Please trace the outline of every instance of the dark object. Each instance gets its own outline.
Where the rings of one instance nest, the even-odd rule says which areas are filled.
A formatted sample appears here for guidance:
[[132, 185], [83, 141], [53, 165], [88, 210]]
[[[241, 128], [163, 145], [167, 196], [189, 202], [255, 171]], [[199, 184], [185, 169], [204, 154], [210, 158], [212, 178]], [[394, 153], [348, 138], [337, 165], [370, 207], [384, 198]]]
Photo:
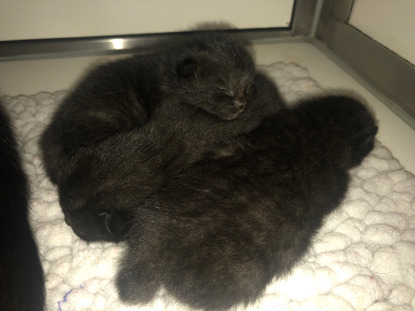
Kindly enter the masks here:
[[39, 311], [44, 310], [45, 299], [44, 294], [44, 282], [43, 271], [37, 249], [29, 223], [29, 185], [22, 166], [8, 116], [0, 103], [0, 251], [0, 310], [9, 311]]

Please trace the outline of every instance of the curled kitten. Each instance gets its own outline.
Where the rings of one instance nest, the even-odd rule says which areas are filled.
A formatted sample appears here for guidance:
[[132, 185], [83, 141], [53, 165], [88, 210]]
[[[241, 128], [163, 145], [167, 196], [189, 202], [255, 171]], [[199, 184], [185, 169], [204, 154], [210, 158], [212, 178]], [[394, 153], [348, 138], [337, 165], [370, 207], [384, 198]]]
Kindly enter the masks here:
[[258, 128], [247, 134], [226, 141], [218, 147], [232, 150], [230, 156], [198, 162], [167, 182], [161, 191], [134, 210], [131, 228], [127, 235], [127, 252], [122, 260], [117, 278], [117, 287], [122, 300], [131, 304], [144, 304], [152, 300], [162, 286], [177, 299], [195, 309], [210, 310], [225, 310], [235, 305], [252, 303], [259, 297], [273, 278], [286, 274], [308, 249], [313, 236], [320, 227], [325, 216], [339, 206], [347, 189], [349, 179], [348, 170], [357, 165], [372, 150], [377, 129], [374, 119], [362, 104], [351, 98], [340, 96], [331, 96], [304, 101], [292, 109], [284, 108], [277, 114], [266, 119]]
[[176, 98], [183, 102], [205, 110], [223, 120], [233, 120], [244, 110], [247, 103], [254, 95], [254, 80], [257, 73], [252, 58], [239, 42], [220, 32], [214, 32], [200, 35], [193, 35], [183, 40], [169, 42], [156, 53], [144, 55], [136, 55], [103, 64], [90, 71], [69, 94], [58, 108], [40, 140], [45, 169], [52, 182], [58, 185], [70, 174], [70, 162], [78, 150], [91, 147], [114, 135], [127, 132], [139, 128], [149, 120], [159, 103]]
[[78, 236], [85, 240], [92, 241], [98, 240], [117, 241], [124, 239], [124, 235], [130, 224], [130, 214], [134, 210], [150, 196], [160, 191], [170, 179], [201, 159], [222, 157], [233, 150], [217, 147], [218, 143], [225, 142], [253, 130], [260, 125], [263, 119], [278, 112], [282, 104], [274, 84], [259, 73], [254, 81], [259, 92], [249, 101], [238, 117], [232, 120], [223, 120], [195, 106], [174, 98], [159, 105], [155, 110], [151, 119], [139, 129], [114, 135], [93, 147], [82, 149], [73, 157], [71, 173], [59, 186], [60, 203], [67, 222]]

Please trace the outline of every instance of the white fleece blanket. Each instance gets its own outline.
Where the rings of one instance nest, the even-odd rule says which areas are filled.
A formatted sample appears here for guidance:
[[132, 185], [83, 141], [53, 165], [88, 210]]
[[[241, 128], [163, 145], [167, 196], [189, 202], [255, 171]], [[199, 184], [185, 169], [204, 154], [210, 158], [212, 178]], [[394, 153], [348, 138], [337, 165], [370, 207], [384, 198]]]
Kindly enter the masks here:
[[[262, 299], [247, 310], [359, 310], [373, 311], [388, 310], [415, 310], [415, 177], [403, 169], [387, 148], [377, 142], [374, 150], [359, 168], [352, 170], [352, 181], [346, 198], [340, 208], [327, 218], [325, 224], [317, 235], [310, 251], [289, 276], [275, 281], [269, 285]], [[65, 95], [65, 90], [51, 94], [43, 92], [32, 96], [3, 97], [15, 120], [25, 166], [31, 181], [32, 193], [32, 223], [38, 243], [46, 277], [47, 311], [74, 310], [188, 310], [162, 291], [150, 305], [129, 307], [119, 301], [113, 282], [118, 260], [122, 254], [123, 246], [107, 243], [88, 244], [80, 240], [65, 223], [54, 186], [48, 181], [42, 168], [37, 142], [54, 109]], [[290, 101], [321, 90], [305, 69], [293, 64], [276, 63], [264, 68], [277, 82], [284, 96]]]

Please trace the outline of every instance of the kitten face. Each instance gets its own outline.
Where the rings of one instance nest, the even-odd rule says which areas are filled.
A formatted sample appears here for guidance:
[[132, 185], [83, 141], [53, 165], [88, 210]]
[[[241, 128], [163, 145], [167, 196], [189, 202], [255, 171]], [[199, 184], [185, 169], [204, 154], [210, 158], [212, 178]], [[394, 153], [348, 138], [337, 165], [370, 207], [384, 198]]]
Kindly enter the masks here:
[[233, 120], [241, 113], [253, 98], [255, 94], [254, 79], [254, 72], [253, 68], [239, 68], [234, 64], [228, 62], [220, 63], [216, 60], [205, 57], [201, 57], [197, 59], [186, 59], [177, 67], [177, 71], [183, 92], [182, 96], [187, 103], [200, 108], [224, 120]]
[[199, 108], [224, 120], [232, 120], [238, 117], [238, 116], [253, 99], [255, 94], [254, 80], [256, 74], [254, 62], [248, 52], [237, 42], [229, 38], [224, 37], [217, 41], [214, 37], [206, 36], [193, 41], [188, 45], [184, 44], [183, 50], [179, 52], [175, 60], [175, 66], [172, 80], [173, 82], [170, 89], [171, 93], [179, 93], [182, 100], [188, 104]]
[[[125, 235], [129, 228], [131, 219], [129, 210], [118, 210], [104, 209], [99, 205], [103, 198], [90, 198], [82, 194], [82, 191], [76, 191], [67, 190], [73, 188], [69, 184], [59, 188], [59, 199], [62, 210], [65, 216], [65, 221], [67, 225], [71, 227], [75, 234], [85, 241], [105, 241], [118, 242], [124, 240]], [[108, 202], [109, 206], [112, 203]]]
[[88, 209], [83, 209], [72, 212], [65, 213], [65, 223], [70, 226], [76, 235], [77, 235], [82, 239], [86, 241], [105, 241], [118, 242], [124, 240], [126, 232], [127, 232], [130, 226], [130, 215], [126, 212], [100, 212], [98, 213], [89, 211]]

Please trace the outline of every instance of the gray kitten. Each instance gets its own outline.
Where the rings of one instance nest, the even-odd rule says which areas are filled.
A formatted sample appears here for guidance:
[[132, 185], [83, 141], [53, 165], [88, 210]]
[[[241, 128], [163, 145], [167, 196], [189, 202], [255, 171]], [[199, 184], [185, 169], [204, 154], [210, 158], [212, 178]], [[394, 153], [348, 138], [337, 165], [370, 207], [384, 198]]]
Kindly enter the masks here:
[[131, 213], [150, 196], [162, 190], [169, 179], [176, 176], [192, 164], [206, 158], [219, 158], [227, 155], [228, 151], [223, 148], [217, 148], [217, 144], [251, 131], [257, 127], [267, 115], [272, 115], [278, 112], [282, 104], [274, 84], [263, 75], [257, 74], [254, 85], [259, 90], [267, 89], [267, 92], [259, 92], [247, 101], [245, 109], [234, 120], [223, 120], [205, 110], [174, 98], [160, 104], [155, 110], [150, 120], [140, 128], [124, 133], [115, 134], [93, 147], [82, 149], [73, 157], [73, 171], [59, 186], [59, 199], [67, 224], [71, 226], [75, 233], [83, 239], [89, 241], [103, 240], [110, 241], [121, 241], [131, 222]]
[[377, 129], [374, 119], [364, 106], [354, 99], [341, 96], [331, 96], [303, 101], [293, 109], [283, 108], [279, 113], [269, 117], [257, 128], [248, 133], [223, 142], [216, 147], [228, 151], [228, 156], [199, 162], [169, 180], [160, 192], [155, 194], [134, 210], [131, 228], [127, 235], [128, 249], [121, 263], [117, 281], [118, 290], [122, 301], [134, 304], [145, 304], [151, 300], [162, 286], [177, 299], [195, 309], [210, 310], [224, 310], [238, 304], [246, 305], [255, 301], [274, 277], [286, 274], [308, 249], [313, 236], [320, 227], [325, 216], [339, 206], [347, 189], [349, 180], [348, 171], [359, 163], [372, 150]]
[[[100, 66], [89, 73], [66, 99], [58, 109], [40, 141], [44, 164], [49, 177], [58, 187], [60, 203], [67, 222], [78, 236], [89, 241], [103, 240], [110, 241], [121, 241], [130, 223], [130, 213], [149, 196], [160, 190], [169, 178], [178, 174], [190, 165], [210, 153], [214, 152], [214, 143], [250, 131], [258, 126], [264, 117], [278, 112], [283, 103], [274, 84], [263, 75], [257, 72], [252, 58], [240, 43], [221, 33], [215, 32], [201, 35], [195, 35], [183, 41], [171, 43], [161, 52], [148, 55], [137, 55]], [[268, 88], [268, 92], [256, 92], [256, 87]]]

